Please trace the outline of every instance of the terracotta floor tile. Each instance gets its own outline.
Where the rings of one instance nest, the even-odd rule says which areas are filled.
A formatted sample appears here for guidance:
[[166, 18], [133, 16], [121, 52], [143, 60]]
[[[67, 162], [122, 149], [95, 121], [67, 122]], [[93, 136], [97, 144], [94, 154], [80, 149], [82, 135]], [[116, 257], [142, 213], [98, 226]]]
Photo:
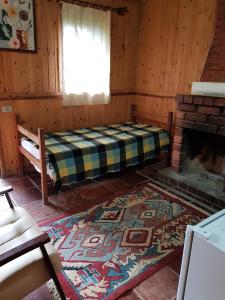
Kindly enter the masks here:
[[15, 181], [14, 183], [13, 181], [13, 187], [14, 191], [18, 191], [21, 192], [26, 191], [30, 189], [34, 188], [34, 186], [29, 179], [25, 176], [26, 177], [21, 177], [20, 179]]
[[[29, 180], [28, 176], [23, 177], [27, 179], [26, 180], [30, 183], [31, 187], [38, 186], [40, 191], [41, 187], [41, 178], [39, 174], [34, 173], [29, 175], [30, 179]], [[51, 177], [47, 176], [47, 182], [48, 190], [48, 194], [51, 195], [57, 194], [57, 191], [54, 186], [53, 181], [49, 178]], [[32, 182], [32, 180], [35, 184], [35, 185]]]
[[[42, 184], [41, 183], [41, 178], [40, 174], [35, 171], [34, 172], [29, 174], [29, 177], [38, 185]], [[52, 181], [48, 175], [47, 178], [47, 183], [51, 183]]]
[[103, 196], [109, 194], [110, 191], [106, 188], [102, 182], [98, 183], [93, 183], [79, 187], [76, 190], [77, 194], [78, 193], [84, 198], [88, 200], [95, 199]]
[[44, 219], [48, 217], [51, 218], [55, 217], [58, 215], [62, 214], [60, 211], [56, 210], [53, 206], [49, 206], [43, 205], [42, 200], [38, 200], [36, 201], [32, 201], [28, 203], [24, 204], [23, 203], [23, 208], [29, 212], [29, 213], [34, 219], [37, 222]]
[[136, 287], [132, 290], [138, 298], [138, 299], [155, 300], [169, 300], [176, 295], [177, 288], [178, 284], [178, 277], [174, 271], [172, 270], [167, 266], [166, 266], [141, 283]]
[[129, 291], [124, 293], [123, 295], [118, 298], [118, 300], [139, 300], [139, 298], [136, 298], [138, 297], [134, 294], [133, 290], [131, 290]]
[[[49, 202], [57, 209], [66, 212], [73, 211], [74, 213], [86, 210], [96, 205], [104, 202], [108, 200], [109, 195], [104, 196], [96, 198], [90, 199], [83, 198], [81, 195], [76, 192], [72, 191], [68, 191], [70, 192], [65, 192], [59, 195], [55, 196], [50, 196], [49, 198]], [[111, 195], [110, 200], [112, 197]]]
[[41, 199], [41, 192], [34, 187], [34, 188], [29, 189], [25, 191], [18, 191], [16, 190], [11, 193], [12, 198], [14, 199], [19, 206], [23, 206], [21, 205], [29, 203], [33, 201], [37, 201]]
[[125, 182], [123, 180], [116, 178], [112, 178], [114, 179], [108, 179], [103, 181], [104, 186], [111, 192], [121, 191], [127, 189], [129, 185]]
[[176, 258], [176, 259], [169, 263], [169, 267], [172, 269], [178, 274], [180, 273], [181, 264], [182, 260], [182, 255]]
[[128, 172], [123, 175], [119, 177], [121, 178], [120, 179], [124, 181], [124, 182], [130, 186], [133, 186], [141, 183], [147, 180], [146, 177], [142, 176], [142, 175], [135, 172]]
[[48, 290], [47, 286], [45, 285], [44, 285], [38, 289], [27, 296], [22, 300], [53, 300], [53, 298], [49, 291]]
[[152, 178], [152, 176], [154, 173], [155, 172], [153, 168], [151, 167], [146, 167], [142, 169], [137, 172], [142, 175], [143, 175], [143, 176], [148, 178]]
[[66, 191], [58, 194], [49, 196], [49, 202], [57, 209], [59, 209], [63, 211], [67, 211], [73, 209], [74, 209], [78, 206], [82, 205], [82, 203], [86, 200], [82, 198], [80, 194], [79, 194], [73, 190], [69, 190], [71, 191]]

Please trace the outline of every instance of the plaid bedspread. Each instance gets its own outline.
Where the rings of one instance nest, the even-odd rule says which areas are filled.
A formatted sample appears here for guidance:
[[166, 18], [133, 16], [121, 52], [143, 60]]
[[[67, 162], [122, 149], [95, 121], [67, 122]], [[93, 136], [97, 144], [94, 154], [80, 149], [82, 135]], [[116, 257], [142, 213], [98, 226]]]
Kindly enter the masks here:
[[59, 187], [63, 185], [68, 185], [88, 179], [95, 178], [110, 172], [114, 172], [122, 170], [128, 166], [134, 165], [154, 157], [162, 151], [168, 151], [170, 141], [167, 131], [160, 128], [152, 127], [148, 125], [130, 122], [122, 124], [114, 124], [109, 126], [97, 127], [89, 129], [83, 129], [52, 133], [45, 134], [45, 140], [47, 156], [47, 163], [54, 169], [56, 185]]

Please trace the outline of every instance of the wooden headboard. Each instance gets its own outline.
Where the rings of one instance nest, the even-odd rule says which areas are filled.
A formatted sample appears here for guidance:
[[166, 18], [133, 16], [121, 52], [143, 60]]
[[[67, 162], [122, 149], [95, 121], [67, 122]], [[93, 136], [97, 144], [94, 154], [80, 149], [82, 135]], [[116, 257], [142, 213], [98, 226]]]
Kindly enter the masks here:
[[131, 121], [136, 122], [143, 122], [147, 124], [155, 126], [166, 129], [170, 134], [171, 135], [172, 135], [173, 125], [173, 112], [169, 112], [167, 117], [157, 116], [150, 115], [150, 117], [147, 113], [140, 111], [138, 111], [136, 105], [132, 105], [131, 108]]

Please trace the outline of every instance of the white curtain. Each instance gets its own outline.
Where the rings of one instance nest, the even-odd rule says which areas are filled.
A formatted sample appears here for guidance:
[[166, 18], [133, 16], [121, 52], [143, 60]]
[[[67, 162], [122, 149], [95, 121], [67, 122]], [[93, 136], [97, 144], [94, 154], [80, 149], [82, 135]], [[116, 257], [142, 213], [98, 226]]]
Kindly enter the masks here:
[[91, 8], [88, 8], [66, 3], [63, 3], [62, 12], [63, 38], [63, 101], [64, 105], [76, 105], [99, 104], [104, 104], [109, 103], [110, 99], [110, 39], [111, 17], [111, 13]]

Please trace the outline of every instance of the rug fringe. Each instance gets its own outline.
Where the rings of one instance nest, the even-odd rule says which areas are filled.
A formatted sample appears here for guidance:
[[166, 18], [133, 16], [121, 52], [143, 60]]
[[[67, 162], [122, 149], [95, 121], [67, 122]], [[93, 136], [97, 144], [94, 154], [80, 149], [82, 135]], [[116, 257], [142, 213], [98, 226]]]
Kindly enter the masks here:
[[[46, 283], [46, 285], [49, 291], [53, 297], [54, 300], [61, 300], [61, 298], [59, 294], [55, 285], [55, 284], [52, 279], [50, 280]], [[71, 299], [66, 297], [67, 300], [69, 300]]]

